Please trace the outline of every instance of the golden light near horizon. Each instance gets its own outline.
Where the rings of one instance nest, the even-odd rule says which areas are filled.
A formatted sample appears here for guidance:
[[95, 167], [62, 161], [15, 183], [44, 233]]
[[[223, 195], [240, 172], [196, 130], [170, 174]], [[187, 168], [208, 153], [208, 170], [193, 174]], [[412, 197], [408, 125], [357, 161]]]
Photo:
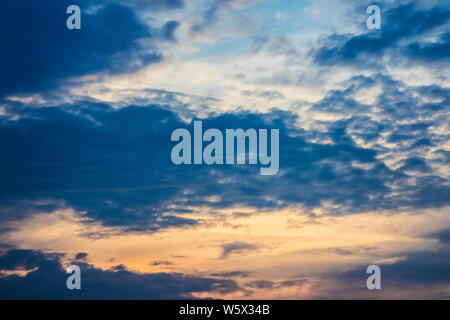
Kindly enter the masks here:
[[[316, 282], [330, 273], [372, 263], [387, 264], [400, 260], [404, 252], [420, 251], [436, 246], [436, 241], [426, 237], [450, 222], [445, 209], [439, 211], [405, 212], [394, 214], [367, 213], [339, 216], [318, 215], [314, 218], [297, 208], [260, 212], [251, 208], [233, 208], [215, 211], [213, 216], [208, 207], [192, 208], [192, 214], [183, 214], [183, 218], [191, 218], [200, 222], [195, 226], [165, 229], [147, 233], [126, 232], [123, 228], [107, 227], [99, 223], [88, 223], [83, 213], [78, 213], [71, 209], [59, 210], [49, 213], [36, 214], [27, 219], [11, 223], [8, 227], [12, 230], [1, 235], [1, 241], [23, 249], [32, 249], [66, 254], [62, 261], [71, 262], [78, 252], [88, 253], [87, 262], [95, 267], [106, 270], [120, 263], [130, 270], [140, 273], [172, 272], [205, 276], [236, 271], [249, 272], [244, 278], [235, 277], [238, 282], [245, 283], [262, 279], [275, 282], [302, 279], [309, 279]], [[215, 297], [229, 298], [236, 294], [240, 298], [269, 298], [277, 289], [285, 297], [306, 297], [312, 284], [308, 283], [300, 290], [291, 287], [257, 291], [250, 296], [246, 293], [219, 294]], [[225, 253], [226, 244], [238, 244], [235, 248]], [[210, 291], [204, 296], [212, 296]]]

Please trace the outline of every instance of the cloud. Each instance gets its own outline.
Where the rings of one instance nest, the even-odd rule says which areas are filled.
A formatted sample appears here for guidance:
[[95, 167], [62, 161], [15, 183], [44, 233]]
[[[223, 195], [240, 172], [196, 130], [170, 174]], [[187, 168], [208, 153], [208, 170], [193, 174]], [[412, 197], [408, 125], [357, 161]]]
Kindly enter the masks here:
[[[310, 54], [319, 66], [309, 66], [303, 50], [310, 35], [290, 32], [302, 24], [277, 25], [276, 34], [265, 34], [269, 24], [229, 37], [229, 29], [221, 27], [236, 22], [230, 9], [243, 8], [251, 4], [247, 1], [211, 1], [202, 6], [189, 3], [188, 13], [175, 11], [184, 7], [182, 0], [141, 0], [30, 2], [19, 1], [0, 4], [1, 43], [0, 62], [0, 96], [24, 93], [48, 94], [47, 90], [64, 89], [66, 85], [84, 84], [86, 75], [114, 75], [133, 72], [164, 59], [160, 48], [170, 47], [171, 60], [161, 66], [165, 70], [188, 70], [189, 77], [177, 76], [176, 82], [159, 74], [110, 77], [106, 83], [98, 83], [105, 91], [97, 96], [113, 96], [114, 104], [99, 103], [90, 98], [65, 96], [66, 102], [27, 103], [27, 98], [0, 99], [0, 220], [2, 232], [12, 231], [7, 222], [62, 208], [73, 208], [83, 218], [81, 223], [117, 226], [118, 232], [156, 232], [166, 228], [193, 228], [199, 225], [221, 223], [214, 214], [223, 209], [243, 210], [248, 215], [286, 209], [304, 214], [344, 215], [361, 212], [393, 213], [397, 211], [444, 207], [450, 205], [450, 189], [446, 168], [450, 161], [448, 147], [448, 111], [450, 92], [443, 75], [449, 55], [449, 10], [447, 5], [397, 4], [384, 7], [382, 30], [330, 35]], [[177, 128], [192, 128], [192, 119], [202, 116], [204, 128], [280, 128], [280, 173], [272, 177], [261, 177], [256, 166], [174, 166], [170, 160], [170, 133]], [[130, 270], [120, 261], [108, 271], [91, 266], [92, 256], [74, 250], [71, 254], [97, 288], [90, 293], [83, 292], [81, 298], [108, 296], [112, 297], [177, 298], [189, 297], [196, 292], [233, 292], [240, 289], [234, 281], [220, 282], [229, 277], [249, 278], [250, 271], [210, 272], [207, 278], [178, 274], [139, 274]], [[4, 256], [0, 260], [1, 277], [0, 296], [10, 298], [16, 293], [28, 297], [75, 297], [64, 288], [66, 275], [60, 263], [66, 256], [29, 250], [13, 250], [0, 244]], [[393, 263], [383, 265], [383, 277], [395, 286], [431, 284], [438, 287], [439, 279], [449, 276], [438, 265], [448, 267], [448, 231], [426, 235], [428, 241], [439, 243], [437, 250], [417, 253], [406, 252]], [[423, 76], [416, 65], [426, 64], [426, 70], [441, 68], [422, 87], [399, 82], [395, 69], [389, 78], [388, 68], [410, 66], [407, 70]], [[231, 106], [240, 106], [240, 99], [261, 102], [261, 106], [249, 106], [226, 112], [216, 110], [212, 99], [174, 92], [170, 89], [220, 95], [232, 101]], [[232, 258], [261, 249], [260, 244], [232, 241], [222, 244], [220, 258]], [[65, 9], [68, 4], [79, 4], [82, 9], [82, 30], [72, 32], [65, 28]], [[305, 284], [304, 280], [271, 281], [246, 279], [248, 288], [268, 290]], [[190, 32], [209, 32], [208, 44], [194, 45], [184, 37], [194, 11], [201, 16]], [[335, 258], [354, 259], [360, 253], [344, 246], [327, 249]], [[366, 274], [362, 268], [346, 275], [353, 286], [365, 288]], [[362, 74], [343, 81], [335, 66], [356, 66]], [[168, 256], [161, 260], [144, 260], [143, 265], [181, 267]], [[338, 78], [339, 84], [316, 83], [319, 70], [331, 71], [323, 77]], [[157, 89], [146, 89], [140, 92], [131, 83], [148, 78]], [[241, 21], [251, 16], [276, 14], [262, 10], [235, 14]], [[259, 114], [258, 107], [267, 108], [281, 101], [291, 112], [274, 109]], [[85, 231], [81, 235], [93, 239], [112, 236], [109, 232], [95, 233]], [[240, 85], [231, 84], [233, 70], [240, 70]], [[289, 106], [285, 105], [304, 95], [310, 100]], [[304, 84], [308, 85], [321, 92], [311, 98]], [[294, 7], [272, 6], [284, 14]], [[201, 76], [192, 82], [190, 77], [194, 68]], [[223, 75], [217, 68], [217, 60], [225, 64]], [[24, 270], [31, 271], [22, 277], [10, 273]], [[14, 288], [24, 288], [28, 283], [32, 287], [30, 293]], [[212, 70], [213, 78], [198, 70]], [[174, 17], [188, 20], [183, 26]], [[159, 27], [152, 27], [156, 19]]]
[[85, 260], [87, 258], [88, 254], [83, 252], [80, 252], [76, 254], [75, 259], [76, 260]]
[[309, 283], [309, 279], [300, 279], [296, 280], [289, 280], [274, 282], [276, 281], [261, 280], [257, 280], [249, 282], [246, 285], [247, 287], [255, 289], [279, 289], [285, 287], [291, 287], [296, 286], [300, 287], [305, 285]]
[[400, 169], [400, 170], [407, 171], [413, 171], [426, 172], [430, 171], [430, 169], [426, 162], [422, 159], [418, 158], [408, 158], [404, 163]]
[[[175, 179], [171, 178], [173, 170], [170, 160], [170, 147], [168, 143], [171, 131], [182, 124], [174, 115], [160, 109], [148, 108], [127, 108], [117, 112], [105, 105], [89, 105], [84, 115], [80, 116], [55, 108], [31, 109], [23, 113], [31, 112], [29, 119], [24, 118], [16, 124], [12, 123], [2, 127], [3, 138], [12, 133], [11, 137], [21, 148], [12, 147], [8, 163], [14, 158], [18, 160], [17, 169], [8, 173], [4, 169], [5, 178], [15, 186], [7, 192], [6, 183], [2, 185], [3, 195], [15, 202], [21, 198], [34, 199], [61, 199], [68, 204], [82, 210], [88, 209], [91, 218], [102, 220], [110, 225], [127, 225], [132, 228], [156, 229], [160, 226], [195, 224], [195, 221], [176, 217], [171, 215], [165, 216], [157, 208], [177, 193], [180, 187]], [[23, 124], [29, 131], [24, 135], [19, 132]], [[36, 184], [27, 186], [21, 182], [34, 180]], [[31, 114], [43, 116], [46, 120], [42, 122]], [[32, 136], [41, 141], [34, 145]]]
[[[396, 262], [390, 263], [380, 263], [381, 273], [381, 284], [382, 288], [380, 291], [370, 295], [365, 285], [365, 281], [368, 276], [364, 271], [369, 264], [354, 269], [339, 275], [339, 280], [335, 289], [326, 294], [330, 296], [353, 297], [358, 296], [361, 298], [382, 298], [386, 299], [401, 298], [415, 298], [420, 297], [423, 299], [448, 299], [448, 294], [450, 286], [450, 251], [447, 245], [446, 247], [433, 251], [421, 251], [412, 253], [408, 253], [403, 257], [399, 257]], [[428, 290], [422, 290], [425, 286]]]
[[446, 60], [450, 59], [450, 32], [446, 33], [439, 37], [438, 41], [431, 43], [425, 43], [415, 42], [410, 44], [402, 50], [404, 55], [414, 59], [422, 60], [426, 62], [430, 62], [442, 60]]
[[120, 266], [105, 271], [88, 264], [77, 261], [76, 264], [81, 268], [81, 290], [67, 290], [66, 285], [67, 275], [59, 260], [60, 254], [46, 254], [39, 251], [14, 249], [9, 251], [0, 257], [0, 269], [7, 270], [25, 269], [30, 270], [25, 276], [11, 275], [4, 275], [0, 277], [0, 299], [7, 299], [179, 299], [194, 298], [193, 293], [208, 292], [218, 292], [227, 293], [240, 290], [235, 281], [200, 277], [175, 273], [157, 273], [147, 274], [137, 273], [127, 270], [125, 266]]
[[[82, 76], [100, 72], [111, 74], [134, 71], [151, 63], [161, 61], [163, 55], [153, 46], [143, 48], [138, 40], [154, 38], [154, 33], [148, 26], [141, 23], [132, 9], [115, 2], [77, 0], [73, 1], [64, 0], [55, 2], [50, 0], [36, 1], [27, 1], [19, 0], [12, 2], [1, 2], [0, 7], [0, 20], [2, 24], [0, 35], [2, 51], [0, 58], [0, 96], [12, 93], [26, 93], [57, 88], [66, 80], [72, 77]], [[68, 30], [65, 23], [68, 16], [65, 9], [72, 4], [80, 5], [81, 11], [81, 30]]]
[[168, 22], [162, 27], [162, 35], [165, 40], [172, 41], [176, 41], [174, 33], [180, 25], [180, 23], [176, 21], [172, 20]]
[[182, 9], [185, 5], [185, 4], [184, 0], [150, 0], [152, 1], [144, 0], [120, 0], [117, 2], [119, 2], [124, 5], [133, 6], [140, 9], [145, 9], [156, 10], [160, 11], [163, 10], [167, 10]]
[[226, 278], [239, 277], [245, 278], [251, 275], [252, 273], [253, 272], [243, 271], [228, 271], [230, 272], [212, 273], [210, 274], [211, 276], [216, 277]]
[[29, 270], [34, 268], [44, 263], [48, 260], [56, 260], [61, 256], [58, 254], [44, 254], [40, 252], [31, 250], [9, 250], [1, 256], [0, 261], [0, 269], [5, 270], [11, 271], [20, 268], [20, 269]]
[[[384, 65], [381, 59], [389, 54], [392, 59], [400, 58], [419, 59], [425, 61], [436, 62], [449, 59], [449, 37], [447, 33], [440, 34], [442, 28], [447, 28], [450, 20], [450, 9], [445, 5], [441, 5], [430, 8], [420, 8], [412, 2], [405, 4], [401, 4], [395, 7], [383, 7], [381, 30], [366, 30], [361, 34], [334, 34], [326, 38], [322, 46], [312, 52], [315, 62], [321, 65], [332, 65], [336, 64], [349, 65], [355, 65], [359, 67], [380, 67]], [[437, 35], [438, 41], [431, 40]]]
[[256, 244], [254, 244], [243, 242], [238, 241], [234, 242], [228, 243], [221, 245], [222, 249], [222, 252], [220, 257], [223, 259], [228, 257], [229, 255], [233, 254], [237, 254], [256, 250], [260, 248], [260, 246]]
[[[447, 179], [432, 169], [434, 161], [444, 161], [441, 149], [435, 151], [437, 160], [428, 160], [424, 138], [434, 144], [443, 144], [446, 138], [437, 131], [432, 131], [428, 117], [436, 119], [443, 110], [415, 98], [416, 89], [402, 86], [387, 77], [374, 77], [372, 85], [381, 85], [385, 88], [375, 104], [380, 110], [380, 118], [363, 116], [364, 105], [350, 97], [367, 84], [366, 78], [352, 79], [347, 89], [332, 91], [322, 100], [312, 105], [312, 109], [333, 113], [338, 107], [340, 113], [351, 115], [346, 119], [325, 123], [327, 131], [298, 129], [294, 123], [300, 118], [291, 112], [274, 110], [269, 114], [242, 112], [213, 115], [203, 120], [204, 128], [244, 128], [280, 128], [280, 174], [270, 177], [261, 177], [256, 166], [174, 166], [170, 159], [171, 148], [170, 135], [175, 129], [193, 127], [164, 106], [152, 105], [139, 107], [130, 106], [117, 110], [107, 105], [89, 101], [44, 108], [33, 108], [19, 103], [5, 102], [4, 113], [0, 126], [1, 168], [0, 197], [3, 220], [19, 219], [39, 211], [50, 211], [63, 207], [72, 207], [90, 218], [110, 226], [122, 226], [128, 231], [155, 231], [162, 228], [194, 226], [202, 221], [183, 217], [183, 213], [190, 213], [192, 207], [226, 208], [238, 205], [265, 210], [300, 205], [307, 211], [311, 212], [327, 203], [333, 204], [325, 210], [328, 215], [403, 208], [431, 208], [449, 205], [449, 189]], [[408, 144], [387, 148], [383, 143], [372, 143], [393, 132], [407, 138]], [[396, 169], [387, 166], [383, 158], [412, 151], [416, 154], [400, 161], [401, 165]], [[448, 100], [448, 92], [444, 89], [419, 87], [423, 95]], [[416, 120], [407, 125], [391, 119], [404, 120], [406, 116]], [[359, 146], [356, 141], [361, 138], [372, 146]]]
[[169, 265], [173, 265], [173, 263], [169, 261], [155, 261], [151, 262], [151, 265], [154, 266], [167, 265], [165, 266]]
[[231, 8], [236, 9], [240, 9], [245, 8], [253, 4], [252, 1], [244, 0], [214, 0], [212, 1], [208, 1], [208, 4], [201, 14], [201, 21], [191, 26], [190, 32], [196, 33], [200, 33], [204, 32], [207, 28], [216, 23], [219, 18], [219, 14], [221, 10], [223, 10]]
[[439, 232], [428, 235], [431, 238], [435, 238], [439, 240], [442, 243], [446, 245], [450, 246], [450, 229], [446, 229], [439, 231]]
[[258, 280], [250, 282], [246, 285], [252, 288], [265, 289], [269, 288], [269, 289], [273, 288], [275, 284], [273, 281], [263, 280]]
[[277, 91], [257, 91], [245, 90], [241, 93], [245, 96], [255, 96], [265, 98], [270, 101], [276, 99], [284, 99], [285, 97], [281, 92]]
[[[315, 293], [315, 298], [331, 298], [339, 297], [343, 299], [351, 298], [368, 299], [448, 299], [450, 286], [450, 253], [449, 230], [445, 229], [438, 232], [426, 235], [425, 238], [434, 238], [440, 241], [439, 245], [432, 248], [428, 248], [411, 252], [398, 252], [395, 256], [385, 257], [384, 261], [368, 261], [362, 265], [353, 266], [348, 270], [341, 272], [335, 270], [322, 278], [321, 286]], [[366, 269], [369, 264], [376, 264], [380, 266], [381, 272], [381, 290], [368, 291], [366, 285], [367, 276]]]
[[351, 251], [340, 248], [329, 248], [327, 251], [331, 253], [335, 253], [336, 254], [345, 256], [350, 255], [354, 254]]

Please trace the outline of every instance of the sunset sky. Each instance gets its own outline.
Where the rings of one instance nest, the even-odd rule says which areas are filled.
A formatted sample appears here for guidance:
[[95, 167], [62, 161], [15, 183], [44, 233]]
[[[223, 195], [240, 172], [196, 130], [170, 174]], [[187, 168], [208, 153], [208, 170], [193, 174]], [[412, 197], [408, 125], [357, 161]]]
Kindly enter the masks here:
[[[16, 0], [0, 3], [0, 299], [170, 299], [193, 298], [256, 299], [450, 299], [450, 1], [262, 0]], [[174, 165], [171, 160], [171, 133], [179, 127], [192, 131], [194, 120], [202, 120], [204, 128], [279, 129], [279, 173], [271, 176], [260, 175], [260, 165]], [[81, 266], [81, 290], [66, 289], [66, 267], [73, 264]], [[373, 264], [380, 265], [382, 290], [368, 290], [366, 267]], [[81, 8], [81, 30], [68, 30], [66, 7], [75, 4]], [[368, 5], [381, 7], [381, 29], [369, 30], [366, 25]]]

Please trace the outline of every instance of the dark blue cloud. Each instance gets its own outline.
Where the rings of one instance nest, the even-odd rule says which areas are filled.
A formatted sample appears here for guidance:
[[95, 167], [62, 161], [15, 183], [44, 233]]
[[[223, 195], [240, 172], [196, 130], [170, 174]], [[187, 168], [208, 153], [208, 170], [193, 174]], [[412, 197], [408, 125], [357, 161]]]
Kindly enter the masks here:
[[425, 236], [428, 238], [434, 238], [440, 240], [440, 245], [430, 250], [427, 249], [413, 252], [403, 252], [388, 258], [395, 258], [396, 261], [391, 263], [378, 263], [381, 270], [381, 290], [375, 290], [371, 291], [367, 289], [366, 282], [368, 275], [366, 272], [366, 267], [374, 263], [369, 260], [366, 263], [353, 268], [349, 271], [344, 271], [334, 270], [331, 274], [324, 277], [327, 281], [335, 282], [331, 289], [324, 292], [317, 290], [316, 298], [329, 298], [334, 299], [337, 297], [344, 299], [348, 298], [353, 299], [423, 299], [449, 299], [450, 277], [450, 255], [449, 230], [444, 230], [431, 234]]
[[383, 268], [383, 277], [389, 279], [394, 282], [415, 283], [433, 283], [450, 285], [450, 250], [446, 249], [435, 252], [427, 251], [409, 254], [405, 260], [402, 260], [393, 264], [385, 265]]
[[[434, 292], [431, 290], [434, 286], [442, 288], [434, 293], [436, 295], [428, 298], [444, 298], [445, 294], [448, 294], [448, 289], [450, 285], [450, 251], [447, 245], [447, 247], [434, 251], [423, 251], [412, 253], [406, 253], [404, 257], [400, 258], [399, 261], [393, 263], [380, 265], [381, 270], [382, 288], [380, 294], [388, 294], [392, 290], [403, 290], [409, 288], [409, 290], [418, 290], [426, 285], [429, 291]], [[357, 285], [361, 291], [367, 290], [365, 287], [367, 276], [364, 271], [367, 265], [345, 273], [340, 275], [341, 280]], [[425, 292], [417, 292], [416, 297], [424, 297], [429, 293], [423, 290]]]
[[450, 245], [450, 229], [445, 229], [440, 231], [429, 235], [430, 238], [435, 238], [439, 240], [441, 242], [447, 245]]
[[0, 270], [5, 270], [9, 271], [19, 269], [30, 270], [44, 263], [48, 260], [55, 260], [59, 259], [60, 255], [58, 254], [44, 254], [37, 251], [29, 250], [9, 250], [1, 256], [0, 261]]
[[174, 34], [176, 30], [180, 25], [180, 23], [176, 21], [172, 20], [170, 21], [168, 21], [162, 28], [162, 35], [165, 40], [172, 41], [176, 41], [175, 36]]
[[83, 260], [87, 258], [88, 254], [83, 252], [80, 252], [76, 254], [75, 259], [76, 260]]
[[423, 44], [419, 42], [415, 42], [408, 45], [404, 50], [403, 54], [411, 58], [416, 59], [427, 61], [446, 60], [450, 59], [450, 32], [448, 32], [439, 37], [438, 41], [433, 43], [427, 43]]
[[[2, 150], [0, 172], [1, 220], [18, 219], [37, 211], [47, 211], [66, 206], [87, 212], [87, 216], [111, 226], [125, 226], [129, 230], [151, 231], [173, 226], [194, 225], [199, 221], [182, 218], [183, 212], [191, 212], [186, 207], [199, 205], [213, 208], [224, 208], [240, 205], [258, 208], [262, 210], [299, 204], [312, 211], [326, 201], [336, 204], [331, 214], [337, 214], [404, 207], [440, 207], [449, 203], [449, 189], [445, 179], [428, 172], [417, 179], [415, 184], [410, 184], [407, 167], [392, 170], [376, 157], [382, 150], [357, 147], [351, 133], [360, 125], [369, 133], [377, 134], [385, 125], [358, 118], [332, 123], [327, 133], [309, 132], [291, 127], [297, 116], [290, 113], [274, 110], [270, 115], [248, 113], [226, 114], [203, 120], [204, 129], [209, 128], [280, 128], [280, 174], [271, 177], [260, 176], [258, 166], [175, 166], [170, 159], [171, 148], [170, 135], [175, 128], [192, 128], [192, 124], [186, 124], [175, 114], [158, 106], [136, 107], [132, 106], [117, 110], [106, 105], [80, 101], [80, 104], [43, 108], [29, 108], [16, 103], [5, 109], [6, 114], [0, 122], [0, 146]], [[409, 169], [420, 170], [426, 167], [413, 160], [405, 162]], [[315, 136], [332, 141], [324, 144], [308, 142], [305, 138]], [[408, 130], [425, 130], [426, 124], [417, 124]], [[212, 195], [219, 200], [212, 203], [208, 200]], [[396, 196], [391, 194], [395, 184]], [[365, 166], [354, 166], [355, 161]], [[226, 177], [227, 183], [220, 182]]]
[[[382, 26], [380, 30], [367, 30], [360, 35], [346, 34], [335, 34], [327, 38], [320, 48], [312, 51], [315, 62], [322, 65], [339, 64], [350, 64], [367, 67], [380, 66], [379, 60], [387, 53], [391, 53], [393, 60], [399, 57], [417, 59], [433, 62], [449, 59], [449, 33], [440, 34], [442, 28], [447, 28], [450, 20], [450, 9], [446, 3], [429, 9], [421, 9], [412, 2], [394, 7], [381, 5], [382, 9]], [[430, 35], [438, 36], [440, 40], [436, 42], [430, 39]]]
[[430, 169], [425, 160], [420, 158], [414, 157], [413, 158], [409, 158], [406, 160], [404, 162], [400, 169], [400, 170], [407, 171], [419, 171], [425, 173], [429, 171], [430, 171]]
[[[138, 39], [151, 39], [155, 32], [140, 22], [133, 10], [129, 7], [114, 2], [77, 0], [73, 1], [66, 0], [56, 1], [49, 0], [35, 1], [17, 1], [1, 1], [0, 6], [0, 63], [0, 96], [10, 93], [30, 92], [55, 88], [68, 78], [74, 76], [81, 76], [100, 71], [114, 73], [132, 71], [162, 59], [162, 55], [155, 48], [143, 50], [138, 43]], [[81, 7], [81, 30], [68, 30], [66, 26], [66, 8], [73, 3]]]
[[[0, 197], [14, 202], [20, 198], [35, 199], [60, 199], [78, 208], [89, 208], [91, 218], [106, 219], [109, 225], [128, 225], [148, 229], [156, 229], [161, 225], [192, 224], [196, 221], [169, 216], [163, 217], [160, 209], [166, 200], [175, 196], [182, 187], [174, 177], [173, 168], [171, 168], [169, 139], [170, 131], [181, 125], [178, 119], [169, 112], [154, 108], [127, 108], [117, 112], [106, 106], [89, 104], [81, 116], [56, 108], [30, 109], [20, 112], [25, 116], [18, 127], [12, 121], [2, 127], [2, 147], [10, 153], [4, 160], [13, 171], [1, 168], [3, 180]], [[13, 158], [19, 161], [15, 165]]]
[[66, 281], [69, 275], [65, 272], [59, 260], [60, 254], [45, 254], [39, 251], [13, 249], [9, 251], [0, 257], [0, 271], [5, 270], [33, 270], [23, 277], [12, 275], [0, 277], [0, 299], [180, 299], [193, 298], [192, 294], [199, 292], [216, 292], [227, 293], [236, 291], [240, 289], [236, 282], [231, 280], [200, 277], [175, 273], [159, 273], [149, 274], [135, 273], [128, 270], [123, 266], [117, 266], [109, 270], [102, 270], [77, 260], [76, 264], [81, 268], [81, 290], [67, 290]]

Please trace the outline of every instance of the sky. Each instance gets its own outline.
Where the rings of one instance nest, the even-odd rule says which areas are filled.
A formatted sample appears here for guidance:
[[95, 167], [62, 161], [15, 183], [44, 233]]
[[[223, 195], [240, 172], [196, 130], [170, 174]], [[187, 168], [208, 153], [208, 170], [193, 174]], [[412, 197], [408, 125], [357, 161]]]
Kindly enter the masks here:
[[[450, 127], [450, 2], [433, 0], [358, 1], [354, 0], [74, 0], [0, 1], [0, 299], [450, 299]], [[279, 129], [279, 170], [276, 175], [262, 176], [255, 165], [175, 165], [171, 160], [171, 134], [177, 127], [192, 130], [194, 120], [201, 120], [204, 128]], [[81, 268], [81, 290], [68, 290], [66, 268], [73, 263]], [[367, 290], [367, 265], [381, 266], [381, 290]], [[78, 5], [81, 10], [81, 29], [69, 30], [66, 25], [68, 5]], [[367, 29], [368, 5], [381, 7], [381, 29]]]

